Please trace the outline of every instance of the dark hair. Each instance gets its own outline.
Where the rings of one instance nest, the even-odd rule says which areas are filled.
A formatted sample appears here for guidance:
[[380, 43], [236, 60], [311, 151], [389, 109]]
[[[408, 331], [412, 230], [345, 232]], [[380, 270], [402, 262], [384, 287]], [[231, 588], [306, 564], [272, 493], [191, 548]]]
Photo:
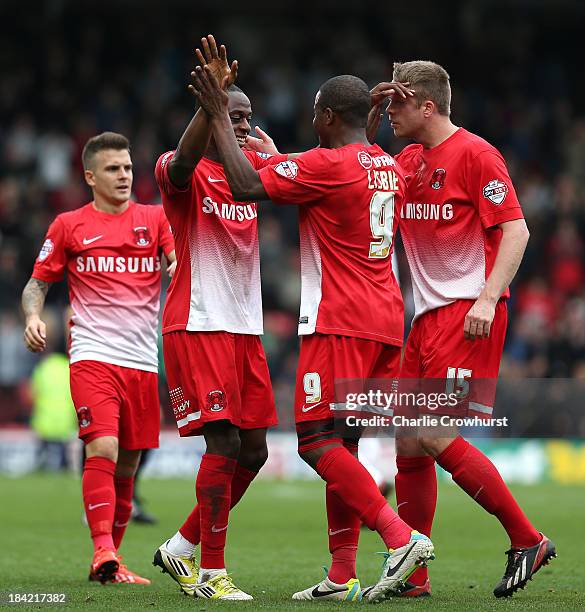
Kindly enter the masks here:
[[369, 89], [365, 82], [360, 78], [350, 75], [341, 75], [330, 79], [321, 86], [317, 105], [322, 109], [329, 108], [333, 111], [348, 125], [361, 128], [365, 128], [371, 106]]
[[99, 152], [103, 150], [126, 150], [130, 151], [130, 145], [128, 139], [121, 134], [110, 132], [105, 132], [89, 139], [85, 145], [82, 152], [82, 161], [84, 169], [86, 170], [90, 167], [94, 157]]

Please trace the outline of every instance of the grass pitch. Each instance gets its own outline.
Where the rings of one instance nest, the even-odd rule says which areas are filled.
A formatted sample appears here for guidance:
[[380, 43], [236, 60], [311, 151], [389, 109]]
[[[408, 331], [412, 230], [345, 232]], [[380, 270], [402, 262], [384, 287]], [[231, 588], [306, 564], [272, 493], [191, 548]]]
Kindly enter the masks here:
[[[339, 607], [331, 602], [291, 602], [291, 594], [322, 579], [321, 566], [329, 564], [324, 507], [324, 483], [257, 481], [231, 516], [226, 561], [237, 585], [254, 595], [254, 602], [217, 603], [181, 596], [177, 585], [151, 565], [154, 549], [174, 533], [194, 502], [194, 483], [182, 480], [144, 481], [141, 492], [148, 501], [148, 508], [161, 520], [157, 526], [130, 525], [121, 551], [129, 568], [153, 580], [152, 586], [102, 585], [86, 582], [91, 550], [88, 532], [81, 522], [81, 492], [78, 478], [39, 475], [18, 479], [0, 478], [0, 529], [3, 553], [0, 557], [0, 593], [10, 592], [67, 593], [68, 603], [65, 607], [83, 610], [211, 610], [229, 607], [248, 610], [325, 610]], [[496, 600], [490, 592], [504, 570], [508, 540], [496, 519], [486, 514], [455, 486], [442, 484], [439, 491], [439, 503], [433, 538], [437, 555], [432, 567], [433, 597], [417, 600], [395, 600], [381, 604], [382, 608], [410, 608], [434, 610], [585, 610], [585, 575], [579, 550], [583, 533], [583, 489], [576, 487], [548, 485], [514, 488], [514, 493], [536, 525], [556, 542], [560, 557], [539, 572], [535, 580], [509, 600]], [[376, 534], [365, 531], [361, 537], [357, 571], [364, 586], [377, 579], [381, 560], [374, 552], [384, 550]], [[17, 609], [39, 609], [46, 606], [20, 604]]]

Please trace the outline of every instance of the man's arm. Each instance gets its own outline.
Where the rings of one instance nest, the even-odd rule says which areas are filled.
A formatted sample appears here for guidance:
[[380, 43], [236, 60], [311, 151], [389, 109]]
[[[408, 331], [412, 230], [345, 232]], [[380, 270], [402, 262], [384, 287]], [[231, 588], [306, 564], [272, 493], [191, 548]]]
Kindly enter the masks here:
[[[273, 140], [269, 135], [258, 126], [254, 128], [259, 137], [248, 136], [244, 149], [272, 155], [279, 155], [280, 153]], [[287, 154], [287, 160], [292, 160], [301, 155], [302, 151], [298, 153], [291, 153]]]
[[224, 114], [212, 117], [212, 124], [213, 134], [233, 197], [237, 201], [251, 201], [269, 199], [258, 173], [252, 166], [238, 145], [227, 110]]
[[40, 352], [44, 350], [46, 346], [46, 325], [40, 318], [50, 283], [36, 279], [31, 277], [28, 282], [23, 291], [21, 301], [26, 323], [24, 335], [24, 340], [27, 347], [31, 352]]
[[529, 232], [524, 219], [516, 219], [498, 225], [502, 230], [502, 236], [493, 268], [480, 295], [466, 316], [464, 326], [465, 339], [472, 339], [484, 337], [488, 337], [495, 312], [496, 304], [512, 281], [520, 265], [529, 237]]
[[[221, 86], [208, 66], [197, 66], [194, 75], [194, 84], [193, 91], [210, 117], [214, 137], [234, 200], [241, 201], [252, 201], [268, 198], [258, 173], [251, 165], [237, 143], [228, 112], [228, 94]], [[225, 86], [225, 80], [221, 85]]]
[[369, 142], [373, 144], [384, 114], [385, 106], [388, 102], [388, 98], [394, 95], [398, 95], [405, 99], [408, 96], [414, 96], [415, 91], [407, 87], [410, 83], [388, 82], [381, 82], [370, 90], [370, 97], [371, 109], [368, 118], [366, 128], [366, 135]]
[[199, 108], [182, 135], [175, 152], [168, 165], [168, 174], [170, 179], [175, 186], [181, 188], [186, 186], [189, 182], [195, 168], [202, 157], [209, 143], [211, 132], [209, 121], [207, 116], [203, 109]]
[[[208, 146], [211, 134], [210, 123], [208, 117], [202, 108], [199, 108], [187, 127], [178, 144], [173, 158], [169, 161], [168, 172], [171, 181], [177, 188], [185, 187], [189, 182], [193, 172]], [[227, 60], [227, 54], [225, 46], [221, 45], [219, 51], [213, 35], [201, 39], [203, 51], [196, 49], [197, 58], [202, 65], [208, 66], [212, 73], [216, 75], [220, 82], [226, 77], [226, 87], [230, 85], [235, 81], [237, 74], [237, 61], [233, 61], [230, 67]], [[190, 84], [189, 89], [193, 93], [193, 88]], [[195, 73], [191, 72], [192, 78]]]

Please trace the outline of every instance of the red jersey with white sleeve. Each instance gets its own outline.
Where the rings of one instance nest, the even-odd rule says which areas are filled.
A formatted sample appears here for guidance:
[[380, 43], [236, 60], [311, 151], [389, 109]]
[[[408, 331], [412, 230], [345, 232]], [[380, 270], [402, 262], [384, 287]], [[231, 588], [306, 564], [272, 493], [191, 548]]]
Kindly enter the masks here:
[[[497, 149], [481, 138], [460, 127], [454, 134], [436, 147], [426, 149], [421, 145], [408, 145], [395, 159], [404, 170], [408, 186], [406, 201], [401, 211], [400, 229], [412, 277], [415, 308], [415, 319], [425, 312], [451, 303], [460, 299], [478, 299], [493, 266], [503, 231], [496, 226], [501, 223], [523, 218], [523, 214], [503, 158]], [[503, 297], [510, 296], [507, 289]]]
[[299, 335], [318, 333], [355, 337], [400, 346], [403, 342], [403, 305], [400, 291], [392, 271], [391, 259], [394, 238], [405, 191], [405, 182], [402, 171], [391, 157], [377, 145], [367, 146], [357, 143], [334, 149], [315, 148], [290, 161], [262, 169], [259, 174], [266, 191], [272, 201], [281, 204], [292, 203], [302, 205], [299, 214], [301, 249], [301, 274], [302, 278]]
[[173, 239], [162, 206], [146, 205], [130, 202], [128, 208], [119, 215], [106, 213], [97, 209], [90, 203], [76, 210], [58, 215], [50, 226], [33, 270], [32, 278], [51, 283], [62, 280], [66, 270], [72, 311], [70, 345], [70, 362], [93, 360], [150, 372], [158, 372], [158, 356], [157, 341], [162, 255], [168, 255], [174, 248]]
[[[234, 202], [223, 167], [220, 163], [204, 157], [199, 161], [187, 186], [181, 189], [174, 186], [168, 175], [168, 164], [175, 152], [171, 151], [162, 155], [157, 162], [155, 172], [165, 211], [172, 227], [176, 246], [177, 268], [169, 289], [163, 313], [163, 334], [179, 330], [194, 331], [224, 331], [233, 333], [259, 335], [263, 333], [261, 286], [256, 203]], [[255, 169], [286, 159], [287, 155], [270, 155], [248, 151], [243, 152]]]

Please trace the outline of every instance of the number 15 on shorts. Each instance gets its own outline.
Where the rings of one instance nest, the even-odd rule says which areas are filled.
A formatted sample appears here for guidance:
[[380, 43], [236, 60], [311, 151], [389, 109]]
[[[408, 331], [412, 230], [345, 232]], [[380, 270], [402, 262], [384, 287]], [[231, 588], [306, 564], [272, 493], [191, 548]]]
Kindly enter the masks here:
[[460, 399], [464, 399], [469, 393], [469, 383], [467, 379], [472, 377], [472, 370], [463, 368], [448, 367], [447, 370], [446, 392], [449, 396], [454, 393]]

